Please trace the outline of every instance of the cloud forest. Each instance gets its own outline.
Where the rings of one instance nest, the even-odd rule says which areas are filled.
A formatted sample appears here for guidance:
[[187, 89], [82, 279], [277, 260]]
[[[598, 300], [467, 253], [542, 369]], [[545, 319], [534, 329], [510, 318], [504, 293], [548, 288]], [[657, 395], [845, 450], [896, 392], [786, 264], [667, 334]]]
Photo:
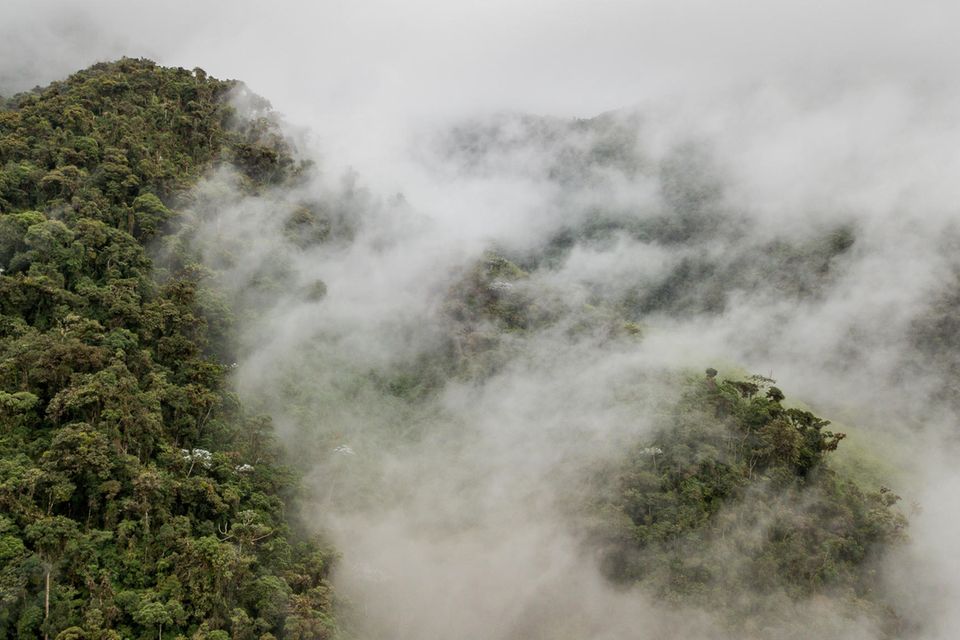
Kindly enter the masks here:
[[865, 6], [805, 7], [786, 1], [762, 8], [730, 3], [505, 4], [297, 3], [157, 7], [100, 0], [89, 5], [13, 0], [0, 43], [0, 637], [54, 640], [425, 640], [738, 639], [947, 640], [960, 633], [958, 421], [960, 417], [960, 222], [958, 93], [946, 69], [960, 51], [944, 33], [948, 3], [875, 9], [873, 28], [851, 32]]

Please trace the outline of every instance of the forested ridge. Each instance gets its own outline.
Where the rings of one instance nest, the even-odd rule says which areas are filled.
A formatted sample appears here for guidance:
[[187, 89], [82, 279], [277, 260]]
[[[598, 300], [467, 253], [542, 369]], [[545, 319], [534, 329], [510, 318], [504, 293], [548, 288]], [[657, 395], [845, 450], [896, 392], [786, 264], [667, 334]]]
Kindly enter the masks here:
[[[640, 344], [655, 313], [722, 312], [731, 291], [765, 277], [785, 299], [813, 297], [854, 242], [853, 232], [841, 226], [807, 241], [772, 243], [724, 268], [683, 262], [664, 280], [580, 299], [543, 284], [577, 244], [602, 244], [623, 233], [672, 247], [720, 232], [708, 187], [687, 166], [665, 169], [672, 208], [643, 224], [603, 211], [528, 251], [490, 251], [457, 273], [444, 273], [436, 307], [437, 342], [376, 368], [339, 371], [343, 396], [304, 382], [304, 375], [336, 367], [316, 335], [299, 346], [287, 375], [263, 393], [302, 424], [302, 442], [284, 455], [269, 418], [246, 410], [229, 377], [239, 358], [237, 327], [273, 294], [303, 297], [311, 305], [329, 304], [326, 284], [311, 271], [306, 288], [275, 254], [231, 296], [217, 288], [224, 281], [190, 237], [203, 225], [193, 218], [221, 204], [195, 188], [205, 177], [229, 175], [230, 189], [252, 199], [300, 183], [307, 170], [270, 116], [269, 105], [236, 82], [211, 79], [203, 71], [160, 67], [145, 59], [97, 64], [60, 82], [0, 102], [0, 637], [241, 639], [354, 637], [348, 606], [335, 621], [329, 578], [335, 556], [298, 518], [302, 467], [328, 462], [324, 506], [387, 508], [396, 496], [375, 481], [362, 482], [364, 455], [389, 454], [458, 426], [441, 402], [449, 385], [476, 392], [548, 335], [551, 347], [586, 347], [608, 354]], [[771, 378], [724, 376], [710, 369], [706, 377], [658, 372], [650, 387], [663, 390], [657, 402], [621, 394], [625, 415], [657, 414], [653, 428], [614, 459], [566, 472], [575, 481], [559, 508], [568, 527], [614, 589], [634, 589], [667, 608], [707, 610], [733, 637], [800, 637], [816, 627], [817, 602], [829, 600], [850, 619], [867, 619], [881, 637], [897, 637], [904, 624], [883, 593], [879, 574], [882, 555], [906, 537], [906, 523], [891, 489], [859, 483], [829, 461], [844, 438], [823, 419], [788, 402]], [[304, 202], [295, 195], [256, 201], [283, 214], [281, 250], [303, 251], [350, 241], [366, 220], [344, 203]], [[567, 183], [605, 163], [629, 163], [628, 151], [606, 143], [583, 159], [559, 152], [555, 178]], [[214, 247], [225, 268], [256, 252], [246, 237], [226, 237]], [[571, 124], [582, 130], [611, 128], [607, 118]], [[466, 148], [481, 155], [491, 143], [473, 134]], [[336, 418], [355, 414], [348, 434]], [[723, 232], [735, 236], [743, 227], [731, 223]]]
[[843, 605], [840, 610], [872, 621], [881, 637], [899, 637], [903, 622], [882, 589], [880, 574], [882, 555], [905, 539], [907, 520], [895, 507], [900, 498], [887, 487], [865, 487], [831, 466], [829, 458], [846, 437], [810, 411], [786, 405], [783, 392], [764, 376], [717, 382], [717, 371], [709, 369], [705, 379], [685, 381], [681, 399], [667, 411], [658, 430], [628, 453], [622, 465], [607, 468], [595, 478], [599, 526], [594, 530], [606, 573], [619, 584], [638, 583], [667, 601], [693, 603], [716, 610], [733, 630], [757, 632], [778, 626], [803, 634], [825, 633], [804, 611], [792, 611], [787, 603], [826, 597]]
[[[810, 614], [828, 602], [849, 619], [862, 619], [872, 626], [878, 638], [902, 637], [907, 624], [883, 587], [882, 560], [907, 539], [908, 522], [897, 506], [901, 498], [887, 486], [868, 484], [831, 460], [847, 436], [822, 417], [789, 401], [773, 379], [759, 375], [728, 377], [709, 367], [704, 375], [670, 375], [667, 384], [671, 390], [653, 411], [656, 416], [651, 432], [637, 441], [616, 460], [605, 460], [583, 477], [585, 503], [572, 499], [567, 518], [582, 530], [585, 552], [596, 554], [602, 573], [615, 585], [638, 588], [664, 604], [709, 609], [733, 637], [807, 637], [831, 633], [832, 618], [814, 619]], [[450, 293], [447, 310], [458, 329], [458, 366], [451, 367], [452, 375], [483, 378], [503, 363], [495, 357], [497, 339], [509, 333], [526, 334], [558, 321], [559, 316], [519, 289], [528, 274], [505, 258], [490, 255]], [[625, 319], [626, 312], [590, 307], [568, 331], [579, 333], [599, 332], [603, 340], [642, 339], [643, 326]], [[405, 378], [405, 390], [421, 394], [435, 377], [428, 369], [419, 384]]]
[[268, 419], [247, 414], [226, 383], [230, 362], [230, 311], [202, 291], [203, 270], [185, 250], [171, 250], [163, 269], [155, 269], [146, 247], [176, 232], [180, 208], [197, 179], [217, 165], [235, 166], [251, 193], [297, 172], [286, 146], [267, 119], [239, 115], [228, 99], [240, 85], [207, 77], [204, 71], [164, 68], [142, 59], [98, 64], [48, 87], [9, 98], [0, 113], [0, 567], [0, 636], [88, 639], [173, 637], [210, 638], [318, 638], [332, 632], [327, 576], [332, 557], [298, 528], [290, 506], [297, 492], [297, 477], [281, 464]]

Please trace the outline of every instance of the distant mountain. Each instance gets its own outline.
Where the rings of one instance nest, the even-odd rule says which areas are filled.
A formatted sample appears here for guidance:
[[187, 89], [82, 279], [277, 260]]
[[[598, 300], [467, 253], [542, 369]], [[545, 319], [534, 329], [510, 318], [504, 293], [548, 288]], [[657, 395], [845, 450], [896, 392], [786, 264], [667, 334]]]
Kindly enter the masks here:
[[[294, 150], [267, 102], [238, 83], [133, 58], [94, 66], [42, 89], [8, 98], [0, 111], [0, 637], [87, 639], [182, 637], [195, 640], [352, 638], [374, 612], [347, 602], [335, 612], [331, 581], [336, 553], [313, 533], [327, 508], [358, 529], [381, 525], [410, 545], [380, 551], [414, 573], [419, 546], [461, 542], [480, 555], [495, 546], [469, 538], [486, 526], [526, 527], [520, 539], [543, 544], [542, 512], [597, 569], [605, 597], [624, 591], [670, 610], [705, 610], [732, 637], [796, 637], [833, 628], [809, 617], [821, 609], [895, 638], [905, 624], [879, 585], [878, 564], [905, 539], [907, 523], [894, 492], [831, 463], [845, 436], [812, 412], [790, 403], [770, 378], [678, 372], [676, 367], [606, 364], [642, 344], [659, 324], [722, 316], [739, 303], [771, 300], [780, 315], [823, 299], [850, 266], [860, 240], [858, 227], [843, 216], [803, 234], [755, 233], [749, 215], [729, 205], [723, 173], [706, 145], [690, 142], [671, 147], [655, 160], [636, 145], [646, 120], [627, 112], [578, 121], [511, 115], [462, 123], [433, 138], [430, 159], [448, 177], [522, 175], [549, 193], [535, 235], [500, 239], [437, 275], [417, 294], [382, 287], [394, 233], [418, 234], [404, 197], [382, 204], [346, 178], [335, 196], [305, 187], [316, 173]], [[946, 294], [912, 325], [918, 350], [953, 374], [956, 297]], [[654, 256], [647, 271], [610, 260], [598, 271], [577, 272], [573, 258], [622, 243]], [[421, 574], [388, 577], [353, 556], [353, 577], [395, 595], [424, 588]], [[483, 561], [439, 552], [430, 571], [473, 570]], [[542, 638], [551, 625], [534, 606], [517, 617], [515, 638], [531, 623]], [[423, 303], [404, 317], [376, 297]], [[755, 338], [761, 357], [782, 337], [773, 331]], [[352, 256], [366, 280], [344, 272], [358, 238], [367, 242]], [[288, 351], [257, 361], [278, 337]], [[287, 429], [286, 448], [278, 442], [271, 419]], [[650, 197], [609, 197], [621, 187]], [[312, 258], [334, 273], [319, 279]], [[547, 480], [558, 496], [539, 497]], [[350, 297], [357, 280], [371, 289]]]

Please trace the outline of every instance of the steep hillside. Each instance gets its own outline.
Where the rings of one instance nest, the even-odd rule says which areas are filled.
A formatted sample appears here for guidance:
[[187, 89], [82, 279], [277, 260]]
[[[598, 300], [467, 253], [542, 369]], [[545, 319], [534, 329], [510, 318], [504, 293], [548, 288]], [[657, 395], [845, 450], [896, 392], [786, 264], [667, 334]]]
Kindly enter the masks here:
[[593, 532], [602, 549], [606, 574], [621, 584], [636, 583], [670, 602], [694, 602], [718, 612], [734, 631], [776, 628], [788, 636], [830, 632], [802, 612], [785, 605], [813, 598], [832, 598], [850, 618], [861, 616], [875, 624], [881, 637], [898, 637], [902, 624], [877, 578], [883, 554], [905, 539], [906, 519], [894, 506], [900, 498], [887, 487], [864, 488], [830, 466], [829, 456], [846, 436], [829, 430], [830, 423], [805, 410], [784, 406], [784, 394], [764, 377], [717, 382], [715, 370], [708, 370], [706, 379], [687, 381], [682, 398], [665, 414], [656, 433], [627, 453], [621, 466], [606, 469], [597, 476], [597, 515], [601, 524]]
[[[336, 186], [295, 155], [266, 103], [239, 84], [126, 58], [92, 67], [50, 87], [6, 100], [0, 121], [0, 637], [249, 639], [350, 637], [621, 638], [643, 625], [651, 637], [895, 637], [908, 626], [883, 589], [882, 560], [907, 536], [895, 493], [885, 487], [859, 485], [829, 460], [844, 438], [825, 420], [790, 403], [768, 377], [690, 376], [688, 337], [733, 312], [736, 331], [718, 337], [746, 342], [754, 362], [774, 356], [794, 331], [805, 350], [812, 335], [784, 322], [828, 298], [854, 264], [862, 233], [844, 217], [798, 232], [760, 227], [725, 198], [722, 170], [706, 146], [683, 141], [653, 159], [640, 149], [641, 117], [621, 113], [576, 122], [525, 116], [466, 123], [434, 138], [435, 179], [476, 194], [527, 179], [535, 208], [458, 236], [469, 215], [497, 217], [457, 191], [448, 226], [437, 225], [401, 195], [380, 201], [351, 173]], [[347, 595], [333, 620], [332, 552], [308, 533], [323, 527], [344, 554], [337, 592]], [[952, 333], [948, 300], [915, 334], [934, 347]], [[764, 303], [777, 307], [768, 328], [743, 322]]]
[[[202, 70], [164, 69], [142, 59], [95, 65], [47, 88], [8, 99], [0, 118], [0, 637], [99, 638], [183, 636], [198, 638], [319, 638], [330, 633], [328, 575], [331, 556], [298, 532], [290, 505], [298, 490], [295, 476], [280, 464], [268, 419], [247, 414], [227, 386], [230, 313], [203, 289], [204, 270], [181, 250], [158, 272], [145, 249], [175, 231], [183, 198], [201, 175], [222, 164], [237, 167], [249, 192], [290, 178], [296, 171], [286, 146], [265, 116], [267, 108], [236, 83], [210, 79]], [[248, 112], [240, 115], [229, 100], [242, 93]]]

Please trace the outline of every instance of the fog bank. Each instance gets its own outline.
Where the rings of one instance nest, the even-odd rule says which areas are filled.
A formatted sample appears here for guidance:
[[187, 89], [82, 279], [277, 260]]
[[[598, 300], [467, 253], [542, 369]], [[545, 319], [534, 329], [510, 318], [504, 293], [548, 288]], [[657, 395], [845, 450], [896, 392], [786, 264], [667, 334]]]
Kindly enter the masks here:
[[[297, 189], [244, 197], [229, 174], [210, 175], [196, 190], [192, 241], [239, 309], [237, 387], [252, 406], [271, 415], [293, 459], [309, 468], [307, 515], [343, 555], [335, 582], [352, 625], [369, 638], [727, 637], [710, 613], [680, 609], [605, 581], [570, 516], [591, 470], [648, 436], [676, 392], [677, 373], [715, 366], [725, 375], [755, 372], [774, 377], [790, 397], [849, 427], [850, 464], [873, 457], [912, 511], [910, 543], [886, 563], [877, 580], [902, 609], [911, 638], [954, 638], [960, 629], [954, 606], [960, 583], [948, 560], [960, 533], [956, 455], [960, 331], [954, 318], [959, 290], [960, 113], [954, 76], [960, 53], [950, 31], [960, 15], [956, 3], [769, 3], [760, 8], [743, 2], [465, 3], [187, 3], [15, 2], [0, 30], [0, 92], [7, 96], [101, 59], [133, 54], [240, 79], [273, 102], [302, 157], [317, 161], [317, 172]], [[459, 321], [450, 306], [491, 251], [515, 261], [526, 273], [482, 284], [498, 300], [523, 306], [548, 320], [524, 331], [501, 332], [481, 320]], [[823, 637], [874, 638], [879, 632], [855, 614], [819, 600], [783, 603], [784, 618], [809, 616]], [[323, 221], [322, 242], [304, 241], [306, 225], [290, 226], [293, 212], [307, 204]], [[754, 637], [788, 637], [788, 628], [754, 629]], [[430, 368], [447, 357], [461, 369]]]

